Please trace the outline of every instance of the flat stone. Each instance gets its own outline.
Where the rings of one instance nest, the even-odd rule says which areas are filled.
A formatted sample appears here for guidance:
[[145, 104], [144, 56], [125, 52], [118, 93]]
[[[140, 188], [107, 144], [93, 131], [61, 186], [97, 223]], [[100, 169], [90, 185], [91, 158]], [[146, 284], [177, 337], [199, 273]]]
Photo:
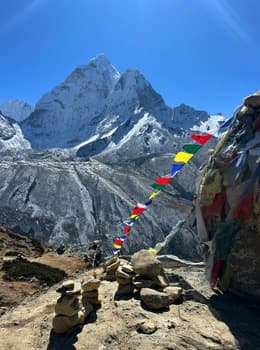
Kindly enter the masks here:
[[155, 332], [158, 328], [157, 326], [153, 321], [149, 320], [144, 320], [138, 323], [137, 322], [136, 328], [137, 332], [145, 334], [151, 334]]
[[107, 267], [114, 264], [115, 263], [119, 262], [120, 265], [120, 261], [117, 256], [115, 256], [111, 258], [103, 263], [102, 265], [105, 272], [107, 271]]
[[106, 267], [106, 272], [115, 271], [116, 271], [120, 264], [120, 262], [118, 259], [117, 261]]
[[127, 264], [125, 264], [121, 266], [122, 271], [132, 276], [133, 275], [135, 274], [134, 270], [132, 266], [133, 265]]
[[173, 304], [182, 294], [182, 288], [180, 287], [169, 286], [167, 287], [162, 291], [164, 292], [168, 295], [169, 299], [169, 304]]
[[136, 273], [143, 276], [151, 277], [158, 276], [162, 271], [162, 266], [160, 261], [152, 254], [147, 250], [143, 249], [136, 253], [132, 256], [131, 261], [133, 268], [135, 272]]
[[126, 273], [128, 272], [123, 271], [123, 267], [121, 266], [119, 266], [115, 273], [116, 277], [127, 279], [131, 279], [132, 278], [132, 274]]
[[95, 278], [91, 276], [92, 277], [90, 277], [82, 282], [82, 290], [87, 292], [90, 291], [97, 290], [101, 284], [101, 282], [100, 280]]
[[84, 323], [85, 317], [85, 315], [83, 311], [79, 311], [76, 315], [69, 317], [60, 315], [56, 315], [53, 319], [53, 323], [52, 321], [54, 331], [57, 333], [63, 333], [68, 332], [74, 328], [75, 327]]
[[64, 281], [61, 286], [59, 286], [56, 290], [56, 292], [63, 294], [70, 295], [77, 295], [81, 293], [81, 284], [72, 280], [66, 280], [68, 281]]
[[158, 310], [169, 306], [169, 298], [167, 294], [163, 292], [159, 292], [155, 290], [148, 288], [143, 288], [142, 290], [141, 288], [140, 296], [145, 305], [149, 308], [154, 310]]

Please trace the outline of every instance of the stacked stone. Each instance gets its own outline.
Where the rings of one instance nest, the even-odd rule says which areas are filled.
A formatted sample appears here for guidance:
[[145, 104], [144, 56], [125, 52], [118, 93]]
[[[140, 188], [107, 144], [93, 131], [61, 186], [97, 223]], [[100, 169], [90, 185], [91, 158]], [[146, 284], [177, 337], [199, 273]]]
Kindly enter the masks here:
[[156, 310], [164, 308], [175, 302], [180, 296], [183, 290], [179, 287], [173, 287], [169, 286], [165, 279], [163, 275], [163, 270], [161, 262], [151, 253], [147, 250], [141, 250], [133, 255], [131, 261], [134, 271], [136, 274], [132, 281], [134, 287], [140, 291], [140, 296], [146, 307]]
[[116, 256], [103, 263], [103, 274], [101, 275], [101, 279], [104, 280], [111, 281], [115, 281], [116, 279], [116, 271], [118, 268], [120, 264], [120, 261], [118, 257]]
[[84, 323], [85, 317], [85, 311], [83, 307], [80, 299], [81, 293], [81, 284], [72, 280], [68, 280], [63, 282], [61, 286], [57, 288], [56, 292], [60, 293], [61, 297], [57, 301], [55, 308], [55, 316], [53, 319], [53, 328], [55, 332], [59, 333], [63, 333], [68, 332], [80, 325]]
[[132, 282], [132, 278], [134, 277], [135, 273], [133, 267], [129, 263], [122, 261], [121, 260], [120, 265], [116, 271], [115, 276], [116, 274], [116, 282], [117, 280], [119, 286], [117, 290], [116, 295], [121, 296], [132, 294], [134, 290], [134, 286]]
[[82, 303], [85, 309], [88, 310], [93, 310], [93, 308], [97, 309], [101, 304], [99, 297], [98, 289], [101, 284], [100, 280], [91, 276], [86, 279], [82, 281]]

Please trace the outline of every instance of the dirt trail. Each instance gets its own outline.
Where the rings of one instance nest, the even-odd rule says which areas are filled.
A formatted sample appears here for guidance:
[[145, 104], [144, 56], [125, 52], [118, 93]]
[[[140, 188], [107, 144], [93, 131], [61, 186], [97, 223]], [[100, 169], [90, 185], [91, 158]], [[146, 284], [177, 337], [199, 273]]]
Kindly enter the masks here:
[[[116, 282], [103, 281], [100, 288], [102, 307], [94, 313], [89, 316], [84, 327], [76, 330], [69, 335], [56, 335], [51, 329], [51, 324], [54, 308], [58, 295], [55, 291], [55, 286], [37, 297], [29, 297], [17, 307], [1, 317], [0, 324], [0, 350], [67, 350], [72, 349], [83, 350], [104, 350], [108, 349], [119, 350], [153, 349], [170, 350], [194, 349], [229, 350], [238, 349], [257, 350], [260, 343], [259, 326], [259, 312], [231, 296], [218, 296], [209, 290], [201, 268], [181, 268], [175, 271], [167, 270], [167, 274], [170, 281], [174, 282], [178, 281], [184, 288], [185, 300], [181, 305], [172, 305], [168, 311], [162, 312], [152, 312], [143, 308], [137, 296], [126, 300], [114, 300], [114, 293], [117, 287]], [[155, 322], [158, 328], [156, 332], [150, 335], [137, 332], [136, 325], [145, 319]], [[77, 280], [82, 279], [86, 273], [77, 276]]]

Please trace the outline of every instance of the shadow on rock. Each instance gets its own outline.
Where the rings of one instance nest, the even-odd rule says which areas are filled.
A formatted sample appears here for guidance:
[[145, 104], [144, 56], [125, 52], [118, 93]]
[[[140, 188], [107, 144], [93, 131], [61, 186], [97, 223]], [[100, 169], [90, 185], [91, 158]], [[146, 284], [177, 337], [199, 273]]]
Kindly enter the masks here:
[[260, 349], [260, 334], [259, 330], [260, 318], [260, 306], [254, 303], [240, 298], [230, 293], [228, 293], [221, 295], [213, 295], [208, 302], [209, 307], [211, 311], [217, 319], [227, 324], [230, 330], [239, 343], [239, 349], [244, 350], [253, 350]]

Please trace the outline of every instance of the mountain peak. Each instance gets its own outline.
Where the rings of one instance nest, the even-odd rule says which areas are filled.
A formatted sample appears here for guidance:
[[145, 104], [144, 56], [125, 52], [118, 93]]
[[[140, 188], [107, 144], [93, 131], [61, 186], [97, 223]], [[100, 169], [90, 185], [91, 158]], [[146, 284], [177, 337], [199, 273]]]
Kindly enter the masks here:
[[17, 121], [21, 121], [25, 119], [32, 113], [34, 108], [27, 103], [21, 100], [15, 99], [13, 100], [7, 100], [0, 104], [0, 112], [2, 112], [5, 116], [13, 119]]

